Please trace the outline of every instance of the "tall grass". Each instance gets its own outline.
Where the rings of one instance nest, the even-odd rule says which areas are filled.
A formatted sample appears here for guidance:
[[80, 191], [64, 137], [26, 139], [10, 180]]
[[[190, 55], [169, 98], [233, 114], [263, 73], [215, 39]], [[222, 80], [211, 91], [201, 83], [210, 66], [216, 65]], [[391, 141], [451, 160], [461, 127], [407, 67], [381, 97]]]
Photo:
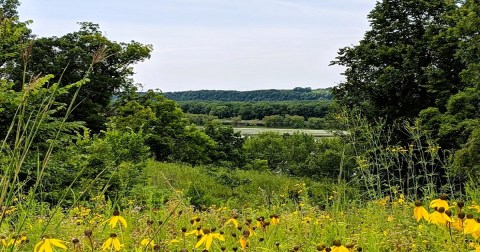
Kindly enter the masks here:
[[[353, 145], [357, 167], [354, 178], [350, 178], [359, 184], [367, 198], [378, 199], [387, 196], [393, 197], [402, 194], [412, 199], [424, 196], [432, 197], [441, 191], [447, 193], [453, 194], [453, 186], [447, 172], [451, 165], [448, 151], [443, 151], [428, 134], [424, 132], [416, 121], [405, 121], [391, 125], [387, 124], [386, 120], [380, 119], [374, 123], [369, 122], [357, 111], [348, 111], [344, 110], [336, 116], [339, 121], [348, 133], [341, 136], [345, 142]], [[403, 136], [399, 139], [399, 134]]]

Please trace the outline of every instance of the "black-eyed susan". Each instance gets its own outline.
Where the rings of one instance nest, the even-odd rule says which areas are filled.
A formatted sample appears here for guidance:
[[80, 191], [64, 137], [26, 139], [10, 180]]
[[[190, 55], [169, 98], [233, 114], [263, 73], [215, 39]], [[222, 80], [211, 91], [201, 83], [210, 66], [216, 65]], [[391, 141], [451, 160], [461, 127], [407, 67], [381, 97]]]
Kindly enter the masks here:
[[115, 233], [112, 233], [107, 240], [103, 243], [102, 248], [102, 250], [115, 251], [120, 251], [122, 245], [120, 241]]
[[480, 217], [478, 220], [477, 218], [477, 223], [475, 225], [473, 229], [472, 236], [476, 241], [480, 236]]
[[259, 216], [256, 220], [256, 227], [258, 228], [262, 228], [264, 223], [265, 219], [262, 215], [260, 218]]
[[204, 234], [201, 238], [195, 245], [195, 247], [196, 249], [200, 247], [204, 244], [205, 244], [205, 249], [208, 250], [209, 250], [213, 242], [214, 238], [223, 241], [225, 241], [224, 236], [219, 233], [215, 233], [208, 229], [204, 229], [203, 232]]
[[439, 207], [435, 212], [431, 214], [429, 218], [429, 222], [433, 224], [445, 224], [448, 222], [453, 222], [453, 220], [445, 213], [445, 209], [443, 207]]
[[155, 241], [154, 243], [153, 239], [149, 238], [146, 238], [141, 241], [141, 245], [144, 247], [151, 247], [149, 248], [153, 249], [155, 245]]
[[473, 214], [467, 214], [466, 219], [464, 223], [464, 234], [472, 234], [475, 230], [476, 225], [477, 223], [475, 219], [473, 219]]
[[349, 252], [349, 249], [342, 245], [340, 241], [338, 240], [334, 240], [333, 242], [333, 246], [331, 247], [331, 251], [334, 252]]
[[106, 223], [107, 221], [111, 228], [115, 228], [116, 227], [118, 222], [119, 222], [125, 227], [123, 228], [127, 228], [127, 223], [125, 219], [121, 216], [119, 210], [115, 210], [112, 217], [106, 221], [105, 221]]
[[187, 232], [186, 231], [185, 236], [193, 235], [198, 236], [200, 236], [204, 234], [201, 228], [202, 227], [197, 227], [197, 228], [189, 232]]
[[201, 218], [197, 216], [193, 216], [195, 217], [191, 218], [190, 222], [192, 225], [193, 226], [194, 226], [200, 222], [201, 220]]
[[13, 239], [7, 239], [5, 236], [1, 236], [0, 239], [1, 243], [4, 247], [8, 247], [12, 245], [13, 245], [15, 240]]
[[275, 225], [279, 224], [280, 220], [279, 221], [279, 216], [276, 214], [272, 215], [270, 217], [270, 223], [271, 225]]
[[237, 218], [238, 220], [238, 215], [234, 214], [230, 219], [229, 218], [225, 224], [226, 225], [232, 224], [235, 228], [238, 228], [239, 224]]
[[62, 243], [63, 241], [56, 239], [50, 238], [49, 236], [45, 236], [42, 241], [37, 243], [34, 248], [34, 252], [52, 252], [54, 251], [54, 247], [56, 247], [67, 250], [67, 247], [63, 244]]
[[438, 199], [432, 200], [430, 204], [430, 208], [438, 208], [442, 207], [445, 209], [443, 210], [448, 210], [450, 208], [448, 202], [447, 203], [448, 196], [445, 194], [441, 194]]
[[[250, 236], [250, 232], [247, 230], [245, 230], [239, 240], [240, 247], [242, 248], [242, 251], [246, 250], [247, 246], [248, 248], [248, 243], [249, 243], [248, 239]], [[277, 249], [279, 244], [278, 242], [278, 246], [276, 242]]]
[[460, 231], [462, 231], [464, 228], [464, 220], [465, 216], [466, 216], [464, 212], [459, 212], [457, 215], [458, 218], [456, 219], [452, 225], [452, 227]]
[[426, 220], [430, 219], [429, 218], [429, 214], [428, 211], [424, 208], [422, 202], [418, 200], [416, 202], [415, 200], [414, 217], [418, 223], [422, 218]]

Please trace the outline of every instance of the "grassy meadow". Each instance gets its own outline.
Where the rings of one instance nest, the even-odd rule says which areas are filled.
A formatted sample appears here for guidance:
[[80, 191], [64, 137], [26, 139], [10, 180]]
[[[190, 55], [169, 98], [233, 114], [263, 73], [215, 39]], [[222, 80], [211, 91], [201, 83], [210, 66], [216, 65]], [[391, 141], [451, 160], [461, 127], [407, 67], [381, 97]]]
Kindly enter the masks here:
[[[16, 0], [0, 0], [0, 252], [169, 251], [313, 252], [391, 251], [480, 252], [480, 43], [480, 3], [476, 1], [378, 1], [368, 17], [372, 28], [358, 44], [340, 49], [332, 64], [344, 68], [345, 81], [334, 88], [321, 91], [298, 87], [291, 90], [270, 90], [241, 92], [204, 90], [196, 93], [222, 98], [216, 103], [194, 101], [195, 92], [186, 92], [184, 108], [158, 91], [140, 92], [133, 79], [134, 65], [150, 58], [153, 46], [133, 41], [127, 43], [110, 41], [96, 23], [80, 22], [80, 29], [62, 36], [37, 37], [29, 27], [30, 21], [21, 21], [17, 9], [20, 3]], [[273, 128], [232, 128], [244, 121]], [[224, 125], [218, 118], [230, 118], [232, 125]], [[341, 133], [307, 129], [342, 129]], [[330, 99], [334, 101], [317, 101], [318, 96]], [[270, 102], [262, 102], [262, 97], [271, 97]], [[304, 97], [305, 102], [297, 102], [295, 97]]]
[[[15, 203], [4, 212], [2, 228], [2, 251], [233, 251], [480, 251], [480, 246], [475, 241], [480, 235], [479, 224], [474, 217], [479, 217], [480, 211], [477, 198], [439, 200], [437, 196], [424, 197], [422, 207], [420, 203], [399, 193], [374, 200], [362, 201], [362, 192], [352, 190], [344, 183], [321, 182], [292, 178], [268, 172], [246, 171], [235, 171], [219, 168], [213, 170], [208, 167], [192, 167], [184, 165], [150, 162], [145, 169], [141, 184], [132, 189], [132, 195], [115, 200], [99, 195], [67, 207], [54, 207], [38, 203], [26, 210], [23, 201], [27, 196], [14, 199]], [[218, 181], [224, 174], [249, 183], [233, 187]], [[17, 222], [24, 217], [22, 226]]]

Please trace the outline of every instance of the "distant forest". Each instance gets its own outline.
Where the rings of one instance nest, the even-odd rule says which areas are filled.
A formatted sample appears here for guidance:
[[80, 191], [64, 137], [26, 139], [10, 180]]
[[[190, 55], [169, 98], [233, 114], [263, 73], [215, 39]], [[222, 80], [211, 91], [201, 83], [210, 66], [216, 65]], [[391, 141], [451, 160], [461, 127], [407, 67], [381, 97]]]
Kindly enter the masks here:
[[297, 115], [305, 118], [314, 117], [325, 117], [329, 112], [331, 101], [329, 100], [320, 100], [318, 101], [269, 101], [247, 102], [236, 102], [214, 101], [181, 101], [177, 103], [185, 113], [196, 114], [203, 114], [215, 116], [219, 118], [226, 118], [239, 117], [244, 120], [262, 119], [266, 116], [279, 115], [283, 116], [288, 115]]
[[283, 90], [275, 89], [263, 90], [245, 91], [223, 90], [205, 90], [193, 91], [167, 92], [163, 93], [165, 97], [172, 99], [178, 102], [183, 101], [239, 101], [243, 102], [258, 101], [303, 101], [324, 100], [328, 100], [332, 99], [332, 95], [331, 88], [321, 89], [316, 89], [297, 87], [292, 90]]

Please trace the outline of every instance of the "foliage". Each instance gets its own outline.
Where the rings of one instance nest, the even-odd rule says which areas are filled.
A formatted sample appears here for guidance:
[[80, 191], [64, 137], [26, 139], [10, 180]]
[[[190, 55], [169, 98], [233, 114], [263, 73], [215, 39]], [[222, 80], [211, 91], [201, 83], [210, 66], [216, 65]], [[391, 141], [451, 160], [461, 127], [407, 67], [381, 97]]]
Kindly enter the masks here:
[[[257, 168], [262, 169], [259, 160], [266, 160], [270, 170], [284, 173], [296, 176], [307, 177], [317, 180], [328, 179], [336, 179], [339, 175], [342, 167], [346, 171], [352, 171], [355, 166], [353, 155], [350, 147], [337, 138], [316, 139], [311, 135], [304, 133], [298, 133], [281, 135], [274, 132], [266, 132], [253, 137], [249, 137], [245, 143], [244, 147], [250, 161], [244, 168], [251, 169]], [[350, 176], [344, 173], [342, 179], [351, 180]]]
[[246, 161], [243, 146], [245, 139], [241, 136], [240, 132], [234, 132], [234, 129], [230, 126], [223, 125], [217, 122], [212, 121], [206, 125], [203, 129], [206, 135], [208, 135], [212, 140], [216, 142], [216, 145], [212, 151], [211, 149], [211, 159], [213, 163], [221, 166], [238, 167], [243, 167]]
[[[25, 74], [27, 79], [31, 79], [41, 73], [50, 73], [55, 75], [53, 81], [61, 83], [73, 83], [78, 81], [89, 71], [91, 72], [90, 81], [78, 92], [78, 98], [81, 102], [76, 107], [71, 116], [71, 120], [86, 122], [87, 127], [96, 132], [104, 128], [105, 119], [112, 96], [118, 91], [131, 89], [134, 85], [131, 77], [134, 73], [132, 65], [150, 57], [151, 47], [134, 41], [127, 43], [118, 43], [110, 40], [103, 35], [98, 25], [91, 23], [80, 23], [80, 30], [58, 37], [36, 38], [34, 45], [28, 50], [28, 62], [18, 62], [20, 57], [13, 58], [6, 63], [5, 71], [6, 77], [16, 83], [17, 90], [21, 88]], [[71, 99], [73, 93], [60, 100], [66, 103]], [[88, 69], [94, 62], [93, 69]]]
[[324, 117], [329, 113], [331, 101], [319, 101], [268, 101], [246, 102], [233, 102], [211, 101], [207, 102], [203, 101], [182, 101], [178, 103], [185, 113], [198, 114], [202, 114], [219, 117], [220, 119], [227, 118], [239, 117], [244, 120], [261, 119], [267, 116], [277, 115], [282, 116], [291, 115], [302, 116], [306, 118], [315, 117]]
[[291, 90], [281, 90], [275, 89], [265, 90], [243, 91], [212, 90], [187, 91], [175, 92], [165, 92], [164, 95], [168, 98], [178, 101], [239, 101], [243, 102], [262, 101], [298, 101], [331, 99], [331, 88], [313, 90], [310, 88], [304, 88], [298, 87]]
[[214, 149], [216, 144], [210, 137], [193, 125], [189, 125], [188, 120], [185, 115], [173, 100], [169, 100], [161, 94], [150, 91], [142, 95], [133, 94], [128, 93], [123, 96], [115, 103], [112, 116], [108, 118], [110, 127], [123, 131], [130, 130], [137, 131], [142, 130], [146, 136], [145, 141], [152, 151], [156, 159], [160, 161], [172, 160], [196, 165], [210, 162], [210, 151]]
[[449, 95], [456, 93], [462, 86], [458, 77], [463, 65], [454, 55], [458, 47], [457, 40], [444, 34], [450, 25], [447, 16], [457, 9], [454, 1], [441, 1], [431, 0], [425, 1], [395, 0], [393, 1], [379, 1], [369, 15], [371, 28], [357, 46], [341, 48], [337, 60], [331, 63], [346, 67], [345, 73], [346, 81], [333, 89], [337, 102], [350, 108], [357, 107], [370, 119], [380, 117], [386, 118], [390, 122], [400, 118], [414, 118], [421, 110], [438, 103], [441, 109]]

